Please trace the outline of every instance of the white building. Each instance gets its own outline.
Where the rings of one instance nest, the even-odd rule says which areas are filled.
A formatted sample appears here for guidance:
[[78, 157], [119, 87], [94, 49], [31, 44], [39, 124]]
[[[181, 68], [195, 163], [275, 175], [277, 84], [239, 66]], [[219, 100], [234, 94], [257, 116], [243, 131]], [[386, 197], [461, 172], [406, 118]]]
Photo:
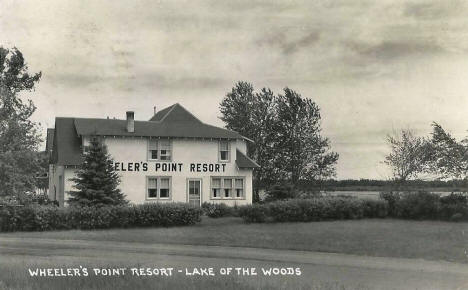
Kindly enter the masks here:
[[58, 200], [61, 206], [66, 205], [69, 191], [74, 189], [74, 183], [69, 179], [75, 177], [75, 172], [82, 162], [83, 154], [92, 136], [96, 136], [107, 145], [108, 151], [114, 159], [114, 164], [121, 177], [120, 189], [132, 203], [158, 202], [186, 202], [196, 205], [206, 202], [215, 203], [224, 203], [232, 206], [252, 203], [252, 170], [259, 166], [246, 155], [246, 142], [252, 142], [236, 132], [203, 123], [178, 103], [158, 112], [148, 121], [134, 121], [134, 112], [127, 112], [127, 120], [105, 119], [73, 118], [56, 117], [53, 135], [53, 143], [46, 146], [52, 148], [49, 181], [49, 197], [53, 200]]

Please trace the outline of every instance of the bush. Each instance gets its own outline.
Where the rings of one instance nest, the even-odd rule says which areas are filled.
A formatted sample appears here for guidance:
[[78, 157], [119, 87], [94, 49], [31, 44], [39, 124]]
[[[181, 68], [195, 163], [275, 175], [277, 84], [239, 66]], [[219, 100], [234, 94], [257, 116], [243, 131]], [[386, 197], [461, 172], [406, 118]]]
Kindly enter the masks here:
[[384, 218], [388, 216], [389, 214], [389, 205], [387, 201], [383, 200], [376, 200], [366, 199], [364, 200], [363, 201], [363, 213], [365, 218]]
[[38, 205], [24, 206], [6, 206], [0, 207], [0, 231], [38, 231], [53, 230], [76, 229], [102, 229], [109, 228], [175, 226], [190, 225], [200, 221], [201, 209], [184, 204], [173, 203], [169, 204], [154, 204], [146, 204], [130, 206], [84, 207], [77, 207], [59, 208], [55, 206], [42, 206]]
[[268, 215], [267, 210], [267, 206], [264, 204], [254, 204], [250, 205], [240, 206], [238, 210], [239, 215], [245, 222], [250, 223], [262, 223], [266, 221]]
[[303, 222], [327, 220], [350, 219], [359, 219], [365, 217], [371, 218], [376, 217], [386, 217], [388, 205], [386, 201], [363, 200], [352, 198], [336, 198], [331, 198], [295, 199], [273, 202], [260, 205], [251, 205], [242, 207], [238, 214], [247, 222], [263, 222], [269, 220], [276, 222]]
[[233, 209], [225, 204], [222, 203], [218, 204], [210, 203], [206, 202], [202, 204], [203, 213], [212, 218], [216, 218], [228, 216], [232, 216], [233, 214]]
[[399, 201], [400, 197], [400, 193], [398, 192], [388, 191], [390, 192], [380, 192], [380, 198], [388, 202], [388, 214], [391, 216], [396, 216], [396, 203]]
[[380, 196], [386, 200], [387, 200], [389, 209], [389, 216], [406, 219], [417, 219], [421, 220], [425, 219], [434, 220], [447, 220], [451, 221], [468, 220], [468, 199], [465, 194], [457, 193], [453, 193], [449, 195], [441, 197], [439, 195], [423, 191], [416, 192], [391, 192], [381, 193]]
[[413, 192], [403, 193], [400, 198], [396, 203], [396, 217], [408, 219], [437, 219], [439, 215], [439, 195], [422, 191], [417, 192]]
[[281, 184], [276, 184], [270, 188], [267, 192], [266, 201], [270, 201], [281, 200], [285, 199], [294, 198], [296, 194], [294, 187], [290, 184], [286, 184], [280, 183]]

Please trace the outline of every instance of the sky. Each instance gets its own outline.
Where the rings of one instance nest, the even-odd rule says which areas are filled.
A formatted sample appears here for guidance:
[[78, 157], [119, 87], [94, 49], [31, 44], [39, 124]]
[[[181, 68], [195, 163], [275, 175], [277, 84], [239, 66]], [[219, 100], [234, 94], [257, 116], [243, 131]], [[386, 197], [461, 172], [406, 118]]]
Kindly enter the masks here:
[[315, 101], [321, 108], [323, 135], [330, 139], [332, 149], [340, 154], [337, 169], [337, 179], [358, 178], [389, 179], [391, 171], [382, 163], [389, 150], [385, 142], [385, 135], [401, 129], [412, 129], [420, 136], [428, 136], [434, 120], [458, 138], [468, 136], [468, 3], [463, 0], [392, 1], [342, 0], [293, 1], [289, 0], [191, 1], [139, 0], [129, 1], [61, 0], [36, 1], [0, 0], [0, 45], [9, 48], [16, 46], [24, 55], [32, 72], [42, 71], [43, 76], [35, 91], [26, 93], [21, 97], [32, 99], [38, 108], [32, 119], [41, 123], [42, 128], [53, 127], [55, 116], [125, 118], [126, 110], [134, 110], [136, 120], [148, 120], [152, 115], [154, 106], [160, 109], [178, 102], [205, 122], [221, 127], [219, 103], [238, 80], [249, 81], [258, 90], [267, 86], [277, 93], [288, 87]]

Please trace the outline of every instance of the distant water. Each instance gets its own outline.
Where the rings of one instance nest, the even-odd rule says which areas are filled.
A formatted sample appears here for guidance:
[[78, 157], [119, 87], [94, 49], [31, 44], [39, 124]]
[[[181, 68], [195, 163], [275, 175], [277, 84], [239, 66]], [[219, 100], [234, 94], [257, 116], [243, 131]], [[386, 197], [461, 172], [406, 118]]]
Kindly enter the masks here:
[[[330, 195], [331, 196], [340, 196], [338, 195], [350, 196], [359, 198], [374, 199], [379, 199], [379, 196], [380, 192], [378, 191], [329, 191], [325, 191], [326, 192], [323, 192], [324, 196]], [[438, 194], [442, 196], [448, 195], [452, 192], [431, 192]]]

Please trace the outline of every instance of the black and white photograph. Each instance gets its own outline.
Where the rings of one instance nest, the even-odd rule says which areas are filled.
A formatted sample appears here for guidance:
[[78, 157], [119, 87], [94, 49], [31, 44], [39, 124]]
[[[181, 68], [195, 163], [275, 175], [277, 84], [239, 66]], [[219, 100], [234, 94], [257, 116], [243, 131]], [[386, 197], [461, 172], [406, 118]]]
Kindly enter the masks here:
[[468, 2], [464, 0], [136, 0], [132, 1], [60, 0], [0, 0], [0, 290], [124, 289], [371, 290], [468, 290]]

